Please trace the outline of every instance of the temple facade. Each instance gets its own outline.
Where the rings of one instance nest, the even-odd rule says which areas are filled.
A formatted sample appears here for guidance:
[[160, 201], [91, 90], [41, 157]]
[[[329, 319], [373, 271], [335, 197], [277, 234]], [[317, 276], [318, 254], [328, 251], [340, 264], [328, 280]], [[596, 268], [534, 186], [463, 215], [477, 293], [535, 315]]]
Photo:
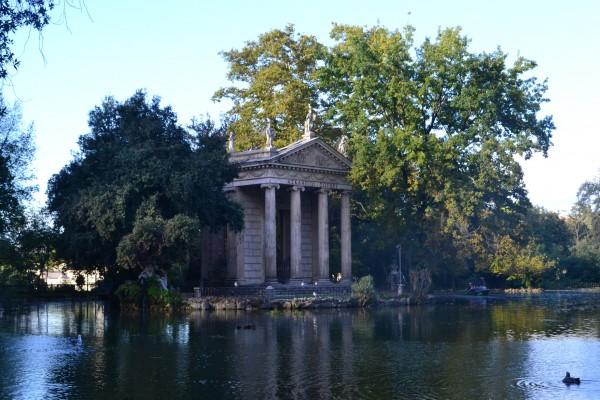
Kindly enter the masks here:
[[318, 137], [312, 137], [309, 127], [302, 139], [283, 148], [277, 149], [271, 146], [272, 135], [267, 127], [267, 144], [264, 149], [234, 152], [232, 139], [230, 143], [230, 161], [240, 165], [239, 177], [225, 187], [230, 198], [242, 206], [244, 213], [244, 229], [238, 233], [230, 229], [218, 234], [210, 234], [205, 237], [202, 254], [202, 277], [208, 280], [220, 271], [224, 272], [223, 280], [231, 284], [244, 285], [276, 285], [280, 284], [297, 285], [316, 282], [321, 285], [331, 283], [328, 203], [332, 194], [340, 197], [340, 238], [341, 284], [350, 284], [352, 275], [351, 264], [350, 183], [346, 180], [352, 164], [341, 152], [333, 148]]

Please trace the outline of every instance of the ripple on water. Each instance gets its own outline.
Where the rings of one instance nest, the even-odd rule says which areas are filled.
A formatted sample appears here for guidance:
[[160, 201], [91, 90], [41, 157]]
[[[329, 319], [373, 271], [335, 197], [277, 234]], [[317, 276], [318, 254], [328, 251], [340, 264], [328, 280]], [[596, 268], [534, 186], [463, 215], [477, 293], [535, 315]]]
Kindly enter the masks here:
[[596, 386], [593, 381], [582, 381], [582, 385], [565, 385], [558, 379], [552, 382], [535, 380], [530, 378], [525, 377], [523, 378], [518, 378], [512, 381], [512, 386], [524, 392], [527, 398], [542, 399], [593, 399], [598, 398], [598, 391]]
[[525, 389], [542, 390], [557, 389], [561, 389], [565, 386], [561, 382], [561, 385], [543, 381], [535, 381], [528, 378], [518, 378], [513, 381], [513, 385], [518, 388]]

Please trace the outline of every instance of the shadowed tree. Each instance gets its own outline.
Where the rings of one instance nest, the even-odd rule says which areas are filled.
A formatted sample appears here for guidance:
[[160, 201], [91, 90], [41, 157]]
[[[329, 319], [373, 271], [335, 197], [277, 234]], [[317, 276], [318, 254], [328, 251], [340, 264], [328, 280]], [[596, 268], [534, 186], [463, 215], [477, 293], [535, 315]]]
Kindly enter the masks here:
[[80, 151], [72, 161], [50, 180], [48, 191], [48, 208], [53, 213], [56, 226], [63, 232], [58, 252], [76, 267], [87, 269], [113, 269], [118, 266], [138, 271], [144, 268], [168, 268], [186, 263], [188, 253], [198, 241], [201, 229], [215, 229], [230, 223], [235, 228], [241, 228], [241, 212], [239, 206], [227, 199], [221, 188], [238, 174], [236, 166], [229, 164], [225, 150], [225, 126], [217, 127], [210, 120], [193, 124], [189, 130], [179, 125], [175, 114], [170, 107], [162, 107], [158, 97], [148, 101], [144, 92], [140, 91], [123, 103], [109, 97], [98, 107], [91, 111], [89, 120], [90, 132], [79, 138]]
[[0, 115], [0, 265], [12, 265], [18, 261], [18, 253], [16, 249], [20, 230], [26, 226], [25, 203], [30, 197], [35, 188], [31, 183], [33, 175], [30, 169], [30, 163], [34, 154], [33, 129], [31, 125], [25, 128], [21, 125], [21, 114], [18, 106], [6, 107], [1, 97], [0, 100], [0, 108], [6, 111]]

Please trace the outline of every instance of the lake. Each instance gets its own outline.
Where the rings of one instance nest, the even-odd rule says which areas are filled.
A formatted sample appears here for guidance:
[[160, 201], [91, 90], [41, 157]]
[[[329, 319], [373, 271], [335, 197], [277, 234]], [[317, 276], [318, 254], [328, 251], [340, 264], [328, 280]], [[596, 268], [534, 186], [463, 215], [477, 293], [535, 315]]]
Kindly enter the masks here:
[[[328, 310], [293, 312], [196, 312], [191, 314], [165, 316], [118, 313], [103, 302], [44, 302], [0, 310], [0, 399], [327, 399], [600, 399], [600, 295], [571, 292], [556, 292], [519, 300], [502, 300], [475, 298], [450, 304], [404, 308], [359, 310]], [[581, 386], [566, 386], [560, 382], [566, 371], [582, 378]]]

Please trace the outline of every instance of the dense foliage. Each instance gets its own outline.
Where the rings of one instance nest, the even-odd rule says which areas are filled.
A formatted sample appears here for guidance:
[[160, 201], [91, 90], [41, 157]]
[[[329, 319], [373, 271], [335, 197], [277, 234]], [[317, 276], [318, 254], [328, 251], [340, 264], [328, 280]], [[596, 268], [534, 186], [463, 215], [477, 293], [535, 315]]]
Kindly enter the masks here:
[[[551, 116], [541, 114], [548, 85], [534, 76], [535, 62], [519, 57], [512, 59], [499, 49], [480, 53], [471, 51], [468, 40], [458, 28], [440, 30], [436, 36], [415, 45], [412, 27], [397, 32], [378, 26], [371, 28], [334, 24], [329, 47], [318, 42], [314, 36], [298, 34], [292, 25], [263, 34], [240, 49], [223, 52], [231, 85], [216, 92], [213, 99], [232, 102], [227, 124], [218, 128], [212, 121], [194, 122], [188, 128], [180, 125], [174, 112], [140, 91], [122, 103], [110, 97], [89, 113], [90, 132], [79, 137], [79, 152], [48, 184], [48, 207], [55, 223], [51, 228], [45, 216], [28, 217], [24, 205], [32, 190], [28, 166], [33, 153], [31, 130], [21, 128], [19, 110], [2, 106], [0, 117], [0, 274], [31, 282], [57, 260], [66, 260], [71, 267], [135, 276], [142, 270], [169, 271], [169, 278], [183, 279], [194, 254], [199, 253], [200, 232], [229, 225], [241, 229], [241, 209], [227, 198], [221, 188], [235, 177], [237, 167], [228, 163], [224, 145], [227, 130], [235, 132], [238, 151], [263, 145], [267, 122], [276, 133], [275, 145], [280, 147], [300, 138], [309, 105], [316, 111], [315, 131], [332, 145], [347, 136], [347, 152], [353, 163], [350, 178], [353, 184], [353, 270], [357, 276], [368, 275], [352, 287], [358, 302], [372, 301], [374, 282], [383, 283], [401, 244], [403, 268], [414, 272], [414, 284], [424, 283], [447, 287], [484, 275], [492, 284], [565, 286], [600, 282], [600, 180], [583, 183], [569, 218], [530, 205], [518, 159], [529, 159], [535, 152], [547, 156], [554, 127]], [[172, 293], [151, 285], [144, 289], [138, 283], [123, 285], [119, 292], [126, 301], [137, 303], [147, 295], [153, 304], [170, 304], [177, 301]], [[330, 233], [335, 242], [339, 231], [334, 226]], [[340, 259], [334, 244], [331, 260]], [[22, 4], [52, 4], [31, 0]]]
[[101, 105], [90, 112], [89, 125], [91, 131], [79, 138], [80, 151], [72, 161], [50, 180], [48, 191], [48, 207], [54, 216], [55, 225], [62, 230], [59, 252], [73, 267], [84, 269], [114, 270], [117, 266], [137, 272], [144, 268], [169, 270], [176, 266], [178, 270], [186, 266], [203, 229], [215, 229], [227, 224], [239, 228], [242, 224], [240, 207], [227, 199], [222, 189], [224, 184], [232, 180], [237, 173], [237, 167], [228, 163], [224, 146], [226, 127], [217, 127], [210, 121], [194, 123], [187, 129], [179, 125], [175, 114], [170, 107], [162, 107], [158, 98], [147, 100], [144, 92], [139, 91], [124, 103], [108, 97]]
[[29, 166], [34, 155], [33, 132], [31, 124], [27, 127], [22, 126], [20, 110], [18, 106], [6, 106], [0, 97], [0, 107], [4, 112], [0, 114], [0, 285], [39, 286], [39, 277], [53, 260], [54, 232], [41, 212], [27, 211], [26, 205], [36, 187], [31, 184], [33, 175]]
[[373, 277], [368, 275], [362, 277], [352, 284], [351, 288], [352, 292], [352, 299], [354, 299], [360, 307], [364, 307], [376, 302], [377, 298]]
[[[531, 76], [536, 63], [519, 56], [509, 65], [508, 56], [499, 49], [489, 53], [475, 53], [469, 50], [469, 40], [457, 29], [444, 29], [434, 38], [415, 46], [412, 27], [400, 32], [378, 26], [371, 28], [335, 24], [330, 34], [334, 44], [328, 48], [315, 42], [314, 38], [295, 34], [292, 27], [263, 34], [257, 42], [248, 42], [244, 49], [225, 52], [234, 86], [216, 94], [219, 99], [226, 94], [235, 103], [231, 111], [239, 126], [252, 127], [257, 110], [288, 110], [293, 97], [296, 110], [311, 103], [319, 112], [321, 122], [319, 134], [332, 142], [340, 140], [342, 134], [349, 136], [349, 154], [353, 162], [351, 178], [355, 188], [355, 255], [359, 259], [355, 269], [381, 278], [398, 242], [403, 245], [405, 261], [411, 268], [430, 268], [439, 283], [449, 285], [455, 278], [477, 273], [492, 273], [520, 279], [524, 283], [552, 267], [528, 233], [527, 216], [531, 208], [524, 185], [522, 170], [515, 156], [529, 158], [535, 151], [547, 155], [554, 126], [550, 116], [540, 116], [541, 105], [545, 102], [546, 83]], [[505, 257], [508, 247], [515, 248], [524, 264], [533, 266], [523, 275], [524, 268], [508, 263]], [[244, 128], [242, 145], [260, 141], [260, 131]], [[286, 114], [291, 126], [300, 126], [305, 114], [296, 111]], [[285, 144], [298, 136], [282, 134], [280, 140]], [[311, 71], [299, 77], [291, 71]], [[269, 40], [274, 37], [285, 37], [285, 41]], [[272, 71], [284, 71], [283, 76]]]
[[33, 130], [31, 125], [25, 128], [21, 124], [21, 113], [18, 106], [7, 107], [0, 97], [0, 109], [5, 111], [0, 117], [0, 242], [10, 241], [17, 230], [25, 224], [24, 202], [29, 199], [35, 188], [31, 185], [32, 173], [30, 169], [30, 163], [34, 155]]
[[249, 41], [242, 50], [232, 50], [222, 53], [230, 68], [227, 78], [236, 82], [242, 82], [246, 85], [235, 85], [221, 89], [212, 97], [216, 100], [230, 99], [234, 104], [229, 113], [233, 120], [231, 127], [235, 133], [237, 146], [241, 149], [248, 149], [252, 147], [261, 147], [264, 143], [264, 136], [259, 134], [265, 131], [266, 123], [271, 122], [271, 126], [276, 135], [275, 146], [282, 147], [300, 138], [304, 121], [307, 114], [309, 103], [315, 106], [317, 102], [316, 77], [318, 62], [325, 57], [324, 46], [318, 42], [314, 36], [296, 35], [293, 26], [289, 25], [284, 29], [268, 32], [260, 36], [258, 41]]
[[592, 282], [600, 282], [600, 175], [594, 179], [583, 183], [578, 191], [577, 200], [572, 209], [568, 223], [572, 236], [572, 245], [570, 257], [566, 258], [564, 268], [560, 272], [566, 281], [575, 285], [588, 285]]

